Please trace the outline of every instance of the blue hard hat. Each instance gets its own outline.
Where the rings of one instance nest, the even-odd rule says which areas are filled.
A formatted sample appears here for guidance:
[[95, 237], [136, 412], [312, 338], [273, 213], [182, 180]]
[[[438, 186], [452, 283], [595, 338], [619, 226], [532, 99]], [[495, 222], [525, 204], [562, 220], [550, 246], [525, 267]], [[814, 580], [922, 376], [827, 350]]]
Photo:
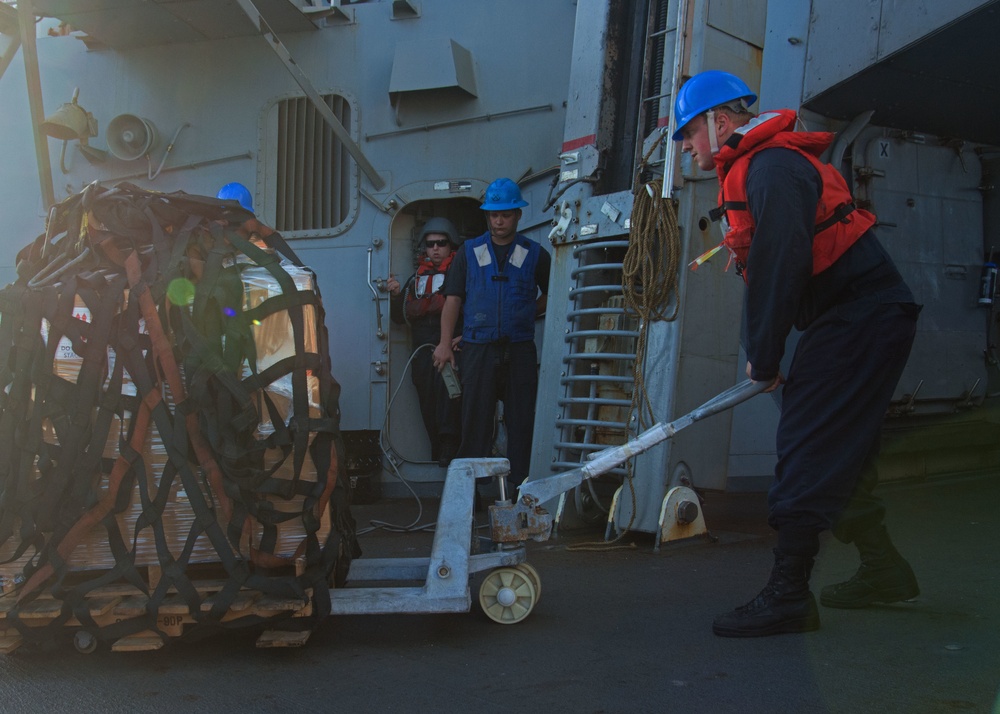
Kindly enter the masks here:
[[247, 210], [253, 212], [253, 201], [252, 196], [247, 187], [242, 184], [237, 182], [225, 184], [218, 192], [216, 198], [234, 200], [238, 201], [241, 206]]
[[674, 141], [682, 140], [681, 130], [693, 119], [704, 112], [734, 100], [744, 99], [747, 106], [751, 105], [758, 99], [742, 79], [728, 72], [717, 70], [708, 70], [695, 75], [682, 85], [677, 95], [675, 103], [675, 117], [676, 129], [672, 137]]
[[518, 184], [508, 178], [501, 178], [494, 181], [487, 187], [481, 209], [487, 211], [499, 211], [510, 210], [524, 207], [529, 204], [523, 200]]

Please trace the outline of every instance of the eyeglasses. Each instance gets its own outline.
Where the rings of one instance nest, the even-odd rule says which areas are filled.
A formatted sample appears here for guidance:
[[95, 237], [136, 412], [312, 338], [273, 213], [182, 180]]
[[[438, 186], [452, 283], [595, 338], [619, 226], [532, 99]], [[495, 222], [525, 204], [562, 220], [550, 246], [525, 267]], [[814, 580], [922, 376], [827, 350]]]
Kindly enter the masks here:
[[450, 244], [446, 238], [441, 240], [426, 240], [425, 243], [427, 247], [444, 247]]

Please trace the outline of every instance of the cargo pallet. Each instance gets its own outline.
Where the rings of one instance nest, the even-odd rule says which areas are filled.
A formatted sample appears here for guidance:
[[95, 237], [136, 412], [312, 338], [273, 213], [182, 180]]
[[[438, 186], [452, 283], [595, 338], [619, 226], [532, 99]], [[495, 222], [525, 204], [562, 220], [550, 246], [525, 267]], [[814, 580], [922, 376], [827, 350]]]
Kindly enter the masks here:
[[[524, 543], [498, 543], [485, 538], [473, 547], [473, 503], [476, 478], [503, 478], [510, 470], [506, 459], [469, 459], [453, 461], [443, 494], [430, 557], [356, 559], [351, 564], [347, 587], [330, 589], [331, 614], [420, 614], [470, 611], [471, 605], [470, 579], [473, 574], [488, 571], [480, 590], [479, 599], [488, 618], [506, 625], [522, 621], [538, 600], [541, 588], [537, 572], [525, 562]], [[122, 637], [111, 644], [112, 652], [159, 650], [168, 638], [181, 637], [186, 625], [199, 622], [181, 595], [172, 587], [157, 610], [156, 631], [147, 630]], [[125, 583], [97, 587], [86, 595], [89, 614], [98, 628], [147, 615], [148, 597], [134, 585]], [[302, 598], [278, 598], [244, 588], [218, 622], [236, 624], [240, 618], [286, 616], [303, 619], [314, 614], [312, 590], [307, 588]], [[55, 621], [62, 613], [63, 603], [47, 592], [19, 608], [19, 619], [30, 627], [42, 627]], [[0, 595], [0, 653], [11, 653], [24, 642], [21, 632], [4, 621], [17, 602], [17, 588]], [[305, 645], [313, 630], [305, 626], [299, 630], [265, 629], [256, 641], [257, 647], [295, 647]], [[211, 611], [215, 595], [228, 584], [226, 579], [190, 579], [202, 598], [201, 612]], [[82, 653], [94, 652], [99, 641], [75, 616], [64, 623], [67, 628], [76, 628], [73, 645]], [[159, 581], [160, 567], [147, 566], [147, 587], [151, 592]], [[423, 581], [421, 585], [370, 586], [375, 582], [408, 582]], [[304, 559], [295, 561], [295, 575], [304, 573]]]
[[[111, 644], [112, 651], [147, 651], [161, 649], [165, 638], [181, 637], [186, 625], [199, 623], [187, 603], [172, 587], [159, 607], [156, 625], [163, 637], [152, 629], [121, 637]], [[86, 595], [87, 611], [99, 628], [146, 615], [149, 598], [133, 584], [123, 583], [97, 587]], [[239, 592], [219, 622], [230, 623], [246, 617], [273, 617], [290, 613], [294, 619], [313, 615], [312, 592], [307, 590], [303, 597], [277, 597], [254, 590], [244, 589]], [[40, 627], [50, 624], [60, 616], [64, 603], [48, 593], [44, 593], [20, 608], [19, 617], [22, 623], [30, 627]], [[21, 633], [5, 621], [17, 602], [15, 590], [0, 595], [0, 654], [9, 654], [24, 642]], [[311, 631], [265, 630], [257, 640], [257, 647], [281, 647], [300, 646], [308, 640]], [[228, 584], [226, 579], [192, 580], [192, 585], [202, 598], [200, 605], [201, 613], [212, 610], [216, 595]], [[67, 628], [80, 628], [74, 634], [74, 644], [80, 652], [89, 653], [96, 649], [98, 641], [92, 633], [82, 628], [84, 624], [74, 617], [64, 622]], [[156, 588], [160, 569], [151, 565], [148, 569], [149, 590]]]

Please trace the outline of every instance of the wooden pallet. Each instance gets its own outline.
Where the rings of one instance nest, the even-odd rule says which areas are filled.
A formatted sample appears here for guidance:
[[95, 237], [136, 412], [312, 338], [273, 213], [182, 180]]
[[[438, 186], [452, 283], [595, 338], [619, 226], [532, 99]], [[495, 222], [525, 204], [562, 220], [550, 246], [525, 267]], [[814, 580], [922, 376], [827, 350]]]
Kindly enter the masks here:
[[[102, 627], [145, 615], [148, 597], [131, 584], [114, 584], [93, 589], [86, 597], [89, 614], [98, 626]], [[270, 596], [255, 590], [244, 589], [239, 592], [220, 621], [226, 623], [252, 616], [266, 618], [290, 613], [293, 618], [307, 617], [313, 614], [311, 589], [301, 598], [286, 598]], [[197, 622], [188, 605], [174, 589], [170, 587], [158, 610], [157, 627], [166, 637], [180, 637], [186, 626]], [[63, 602], [45, 593], [19, 609], [20, 622], [30, 627], [39, 627], [49, 624], [61, 614]], [[0, 654], [12, 653], [23, 642], [20, 632], [6, 623], [7, 615], [16, 605], [16, 592], [0, 594]], [[152, 629], [119, 638], [112, 645], [112, 651], [146, 651], [160, 649], [165, 641]], [[312, 632], [286, 632], [279, 630], [267, 630], [258, 638], [257, 647], [290, 647], [304, 645]], [[227, 583], [224, 579], [192, 580], [195, 589], [202, 597], [200, 612], [208, 612]], [[151, 567], [149, 580], [151, 589], [155, 587], [159, 573]], [[65, 626], [80, 628], [82, 624], [74, 617], [66, 621]]]

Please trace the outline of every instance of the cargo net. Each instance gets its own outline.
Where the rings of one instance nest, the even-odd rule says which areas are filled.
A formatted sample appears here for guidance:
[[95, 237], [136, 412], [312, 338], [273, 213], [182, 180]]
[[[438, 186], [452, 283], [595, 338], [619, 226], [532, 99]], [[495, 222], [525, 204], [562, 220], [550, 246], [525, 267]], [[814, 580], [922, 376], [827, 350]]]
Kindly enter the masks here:
[[[109, 189], [95, 184], [51, 210], [45, 232], [18, 254], [18, 280], [0, 291], [0, 618], [0, 630], [38, 638], [61, 626], [78, 626], [107, 641], [149, 630], [165, 639], [164, 612], [185, 612], [184, 636], [284, 619], [287, 629], [310, 627], [330, 611], [329, 587], [343, 584], [352, 557], [359, 555], [348, 499], [338, 407], [339, 386], [331, 375], [324, 314], [315, 278], [280, 237], [232, 201], [146, 191], [125, 183]], [[109, 593], [132, 592], [130, 617], [99, 607]], [[273, 604], [235, 612], [249, 592]], [[302, 603], [302, 608], [274, 606], [275, 601]]]

